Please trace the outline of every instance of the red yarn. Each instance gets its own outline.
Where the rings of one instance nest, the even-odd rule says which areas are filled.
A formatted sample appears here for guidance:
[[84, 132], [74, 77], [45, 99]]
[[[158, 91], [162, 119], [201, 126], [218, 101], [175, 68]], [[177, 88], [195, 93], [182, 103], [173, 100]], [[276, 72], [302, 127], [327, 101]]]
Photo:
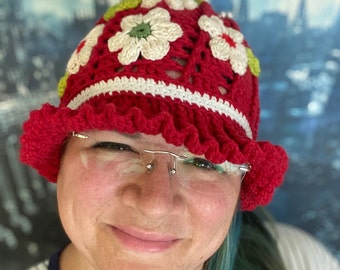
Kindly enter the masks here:
[[[203, 1], [196, 9], [173, 10], [165, 1], [161, 1], [155, 7], [150, 9], [139, 7], [118, 12], [107, 21], [102, 17], [87, 37], [81, 41], [70, 60], [64, 80], [66, 87], [61, 89], [63, 94], [58, 108], [46, 103], [41, 109], [31, 112], [29, 120], [23, 125], [24, 133], [21, 138], [21, 160], [37, 169], [41, 175], [54, 183], [57, 179], [63, 146], [71, 131], [79, 132], [91, 129], [112, 130], [129, 133], [161, 134], [169, 144], [184, 145], [194, 154], [203, 154], [213, 162], [220, 163], [226, 160], [238, 164], [249, 162], [252, 170], [245, 176], [240, 196], [242, 210], [251, 210], [260, 205], [265, 205], [271, 200], [275, 188], [281, 184], [288, 164], [287, 157], [283, 149], [266, 142], [256, 142], [259, 120], [259, 104], [258, 81], [255, 73], [244, 59], [249, 60], [246, 52], [250, 49], [246, 40], [239, 42], [235, 35], [240, 34], [237, 24], [229, 18], [218, 17], [209, 4]], [[144, 16], [150, 12], [169, 13], [170, 21], [162, 23], [168, 27], [163, 31], [173, 31], [169, 35], [168, 47], [157, 47], [152, 56], [141, 50], [136, 60], [130, 55], [123, 55], [124, 48], [116, 49], [116, 43], [110, 43], [112, 38], [118, 38], [118, 33], [123, 32], [121, 22], [127, 16], [140, 14]], [[237, 57], [224, 59], [225, 51], [218, 49], [228, 45], [237, 50]], [[215, 36], [210, 30], [216, 20], [225, 26], [225, 32]], [[219, 47], [214, 47], [212, 41], [219, 42], [217, 38], [223, 36], [224, 43]], [[164, 48], [168, 48], [165, 54], [161, 55]]]

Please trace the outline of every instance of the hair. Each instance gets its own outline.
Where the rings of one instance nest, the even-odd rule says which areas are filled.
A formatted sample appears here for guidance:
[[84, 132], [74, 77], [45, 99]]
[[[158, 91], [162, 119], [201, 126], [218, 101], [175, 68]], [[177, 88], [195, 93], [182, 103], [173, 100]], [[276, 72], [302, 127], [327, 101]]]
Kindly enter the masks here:
[[233, 219], [228, 235], [218, 250], [209, 258], [205, 264], [205, 270], [286, 270], [278, 249], [277, 244], [271, 233], [269, 231], [266, 226], [267, 222], [270, 226], [273, 221], [266, 210], [262, 208], [257, 208], [254, 212], [246, 211], [237, 211]]
[[238, 244], [239, 242], [242, 225], [242, 216], [241, 211], [236, 211], [230, 227], [229, 232], [222, 244], [216, 252], [208, 260], [205, 264], [205, 270], [216, 270], [229, 269], [233, 269], [234, 261], [235, 261]]

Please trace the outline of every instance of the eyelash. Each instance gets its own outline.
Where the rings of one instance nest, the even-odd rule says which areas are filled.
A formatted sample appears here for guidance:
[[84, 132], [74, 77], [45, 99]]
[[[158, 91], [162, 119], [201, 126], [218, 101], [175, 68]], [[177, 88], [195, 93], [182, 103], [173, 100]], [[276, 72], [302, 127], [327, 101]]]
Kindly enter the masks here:
[[209, 170], [207, 171], [213, 170], [217, 170], [216, 165], [209, 161], [205, 159], [201, 158], [189, 158], [189, 159], [184, 161], [185, 164], [189, 164], [193, 165], [198, 168], [200, 169]]
[[[137, 154], [139, 154], [139, 152], [135, 150], [130, 146], [126, 144], [121, 143], [102, 141], [104, 142], [98, 142], [91, 146], [92, 149], [100, 149], [108, 151], [119, 152], [126, 152], [124, 151], [131, 152]], [[210, 171], [224, 171], [219, 166], [205, 159], [196, 157], [185, 159], [183, 163], [188, 165], [192, 165], [199, 169]]]
[[112, 142], [108, 142], [104, 141], [102, 142], [98, 142], [91, 146], [91, 148], [96, 149], [101, 149], [109, 151], [115, 151], [120, 152], [127, 151], [135, 153], [139, 153], [138, 152], [128, 145], [120, 143]]

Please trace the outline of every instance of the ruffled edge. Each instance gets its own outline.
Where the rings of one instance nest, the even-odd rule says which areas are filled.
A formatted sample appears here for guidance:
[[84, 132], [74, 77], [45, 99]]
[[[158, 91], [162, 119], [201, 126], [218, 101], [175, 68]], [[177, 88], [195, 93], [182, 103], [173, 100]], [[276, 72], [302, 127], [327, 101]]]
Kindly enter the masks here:
[[[258, 142], [248, 139], [236, 142], [237, 134], [230, 136], [226, 133], [232, 130], [233, 121], [227, 118], [223, 119], [225, 129], [222, 135], [218, 125], [223, 124], [210, 114], [197, 111], [188, 113], [194, 114], [198, 113], [204, 122], [209, 123], [210, 127], [215, 126], [215, 132], [202, 139], [201, 131], [193, 124], [188, 124], [179, 128], [176, 124], [176, 119], [166, 110], [160, 108], [159, 112], [147, 117], [139, 107], [133, 107], [124, 113], [118, 112], [114, 104], [109, 103], [97, 111], [89, 104], [85, 104], [77, 110], [72, 110], [65, 107], [58, 108], [46, 103], [40, 110], [31, 111], [30, 117], [23, 125], [24, 132], [21, 138], [21, 146], [20, 157], [23, 162], [30, 165], [51, 182], [56, 182], [64, 143], [72, 131], [80, 132], [91, 129], [108, 130], [116, 130], [121, 132], [132, 133], [139, 132], [152, 135], [161, 133], [167, 142], [176, 145], [185, 145], [189, 151], [198, 154], [205, 153], [208, 159], [214, 162], [221, 162], [225, 160], [238, 164], [249, 162], [251, 166], [251, 170], [243, 180], [240, 196], [242, 210], [252, 210], [259, 205], [266, 205], [271, 201], [275, 188], [281, 184], [288, 166], [288, 158], [282, 147], [273, 145], [268, 142]], [[218, 143], [222, 137], [223, 145]], [[221, 119], [221, 115], [216, 118]]]

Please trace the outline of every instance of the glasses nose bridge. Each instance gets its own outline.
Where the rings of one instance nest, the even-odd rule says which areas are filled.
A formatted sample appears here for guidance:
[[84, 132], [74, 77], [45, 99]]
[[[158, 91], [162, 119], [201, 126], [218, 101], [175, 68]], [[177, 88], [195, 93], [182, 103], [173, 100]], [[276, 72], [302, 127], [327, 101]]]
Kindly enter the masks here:
[[158, 150], [144, 149], [144, 152], [151, 155], [151, 159], [147, 160], [146, 161], [146, 167], [147, 169], [150, 174], [157, 164], [155, 161], [157, 156], [166, 156], [168, 159], [167, 163], [168, 167], [168, 172], [170, 176], [172, 176], [176, 174], [177, 170], [177, 164], [178, 160], [182, 160], [186, 158], [187, 157], [181, 156], [179, 155], [169, 151], [163, 150]]

